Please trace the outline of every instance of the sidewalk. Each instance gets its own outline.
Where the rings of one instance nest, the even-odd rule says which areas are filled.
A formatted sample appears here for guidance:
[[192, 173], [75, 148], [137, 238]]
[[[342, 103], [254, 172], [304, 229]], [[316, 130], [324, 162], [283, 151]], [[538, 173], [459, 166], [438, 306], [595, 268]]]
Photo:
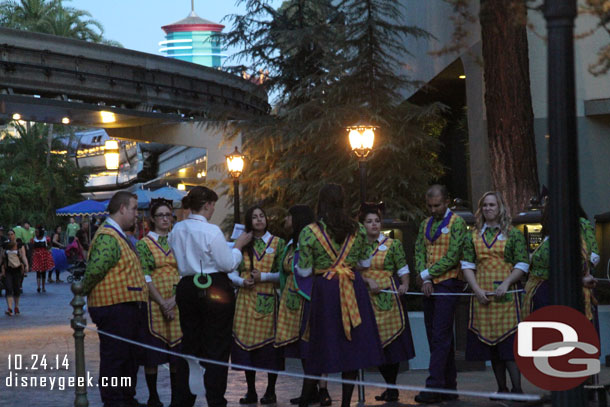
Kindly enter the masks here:
[[[36, 274], [29, 274], [24, 281], [24, 293], [21, 299], [21, 316], [6, 317], [3, 312], [6, 308], [5, 297], [0, 299], [0, 400], [0, 406], [56, 407], [74, 405], [74, 388], [68, 388], [51, 390], [48, 381], [45, 387], [7, 387], [7, 377], [35, 377], [38, 381], [43, 377], [54, 378], [56, 388], [60, 377], [74, 376], [74, 341], [70, 324], [72, 309], [69, 304], [72, 298], [69, 283], [47, 284], [47, 293], [36, 293]], [[486, 392], [497, 390], [492, 372], [489, 367], [486, 371], [460, 373], [458, 377], [459, 389]], [[86, 369], [91, 375], [95, 386], [99, 368], [98, 337], [94, 332], [85, 331]], [[302, 380], [280, 376], [277, 385], [278, 407], [289, 407], [289, 399], [299, 396]], [[239, 398], [244, 396], [247, 389], [243, 372], [231, 371], [229, 375], [227, 396], [230, 406], [239, 406]], [[418, 406], [414, 401], [415, 392], [401, 391], [399, 403], [376, 402], [373, 398], [384, 390], [372, 387], [366, 389], [366, 406], [390, 405], [397, 406]], [[524, 405], [520, 403], [501, 402], [472, 397], [461, 397], [459, 401], [442, 403], [438, 405], [462, 407], [468, 406], [495, 407], [510, 405]], [[162, 402], [168, 406], [170, 397], [169, 372], [167, 366], [163, 365], [159, 369], [158, 387]], [[427, 375], [426, 370], [404, 371], [399, 376], [399, 384], [422, 386]], [[148, 397], [143, 370], [139, 370], [137, 399], [145, 403]], [[339, 384], [328, 383], [334, 407], [340, 405], [341, 388]], [[94, 387], [88, 389], [89, 406], [102, 407], [98, 389]], [[257, 388], [259, 397], [263, 396], [267, 380], [265, 374], [259, 374]], [[301, 372], [300, 362], [288, 358], [286, 365], [287, 371]], [[384, 382], [379, 373], [372, 370], [365, 373], [366, 381]], [[524, 379], [524, 392], [534, 394], [543, 394], [542, 390], [535, 388]], [[602, 367], [600, 383], [610, 383], [610, 369]], [[15, 355], [21, 355], [23, 362], [23, 370], [14, 369]], [[70, 368], [66, 371], [60, 368], [65, 355]], [[199, 398], [195, 406], [207, 406], [206, 401]], [[43, 356], [46, 356], [47, 368], [43, 368], [40, 363]], [[354, 391], [352, 406], [357, 406], [357, 391]], [[33, 370], [33, 364], [38, 357], [38, 370]], [[12, 370], [8, 368], [9, 354], [13, 365]], [[59, 370], [56, 369], [56, 360], [59, 360]], [[88, 318], [89, 327], [95, 327]], [[419, 331], [413, 335], [422, 335]], [[67, 277], [63, 272], [62, 279]]]

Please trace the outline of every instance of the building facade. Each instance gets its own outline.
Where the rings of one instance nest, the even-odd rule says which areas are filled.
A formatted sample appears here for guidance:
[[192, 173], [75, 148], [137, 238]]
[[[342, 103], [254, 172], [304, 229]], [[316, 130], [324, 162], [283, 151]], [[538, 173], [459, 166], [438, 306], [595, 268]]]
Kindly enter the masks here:
[[[434, 53], [450, 43], [454, 28], [451, 18], [455, 16], [454, 8], [443, 0], [401, 0], [407, 8], [405, 24], [418, 26], [433, 35], [435, 39], [423, 40], [408, 40], [407, 47], [413, 55], [404, 57], [405, 71], [411, 78], [431, 86], [433, 92], [454, 109], [466, 109], [467, 136], [464, 141], [452, 139], [442, 140], [463, 152], [449, 159], [450, 175], [452, 167], [458, 169], [457, 173], [468, 174], [468, 184], [454, 186], [455, 194], [475, 203], [482, 194], [493, 187], [490, 173], [485, 100], [485, 85], [482, 62], [481, 32], [478, 21], [467, 24], [466, 28], [469, 34], [466, 40], [467, 47], [458, 54], [448, 53], [439, 55]], [[579, 15], [576, 21], [575, 62], [577, 106], [578, 148], [580, 187], [580, 202], [592, 221], [594, 215], [610, 211], [610, 159], [610, 81], [607, 75], [593, 76], [587, 68], [596, 61], [598, 50], [610, 42], [610, 37], [602, 30], [593, 30], [598, 22], [594, 16]], [[541, 185], [548, 184], [547, 75], [546, 23], [541, 12], [530, 11], [528, 16], [530, 25], [528, 32], [530, 75], [537, 155], [538, 172]], [[421, 87], [404, 91], [406, 99], [421, 97]], [[470, 14], [478, 16], [479, 0], [472, 0]], [[442, 99], [448, 94], [453, 94], [452, 99], [447, 101]]]

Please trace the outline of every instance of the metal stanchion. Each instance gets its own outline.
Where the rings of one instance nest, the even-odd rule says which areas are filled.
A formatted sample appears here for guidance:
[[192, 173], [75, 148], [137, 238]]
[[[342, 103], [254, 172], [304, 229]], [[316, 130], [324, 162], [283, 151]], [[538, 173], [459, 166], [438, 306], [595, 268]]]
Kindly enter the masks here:
[[[359, 405], [363, 405], [365, 401], [365, 387], [362, 385], [358, 385], [358, 401]], [[364, 382], [364, 370], [359, 368], [358, 373], [358, 381], [363, 382]]]
[[75, 398], [74, 407], [88, 407], [89, 405], [87, 398], [85, 365], [84, 342], [85, 335], [84, 328], [80, 325], [86, 325], [86, 319], [84, 316], [84, 309], [85, 301], [83, 295], [83, 289], [81, 282], [74, 282], [71, 287], [74, 297], [70, 304], [74, 307], [73, 318], [71, 321], [71, 326], [74, 331], [75, 345]]

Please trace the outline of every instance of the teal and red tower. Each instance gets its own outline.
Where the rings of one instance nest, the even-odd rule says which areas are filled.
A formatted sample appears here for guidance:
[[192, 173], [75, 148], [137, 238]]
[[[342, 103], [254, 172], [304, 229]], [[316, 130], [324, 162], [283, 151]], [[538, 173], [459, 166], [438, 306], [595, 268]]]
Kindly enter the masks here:
[[171, 24], [160, 27], [166, 32], [166, 39], [158, 44], [162, 47], [158, 51], [168, 57], [182, 60], [198, 64], [215, 68], [219, 68], [225, 55], [222, 54], [222, 47], [220, 33], [225, 26], [201, 18], [195, 13], [192, 1], [192, 9], [190, 14], [186, 18]]

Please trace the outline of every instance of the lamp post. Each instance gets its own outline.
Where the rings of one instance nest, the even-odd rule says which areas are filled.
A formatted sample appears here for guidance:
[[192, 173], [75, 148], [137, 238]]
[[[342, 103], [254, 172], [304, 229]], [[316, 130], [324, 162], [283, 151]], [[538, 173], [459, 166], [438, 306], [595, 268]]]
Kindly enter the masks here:
[[245, 160], [243, 154], [238, 151], [237, 145], [232, 154], [226, 156], [227, 166], [229, 173], [233, 179], [234, 189], [234, 223], [239, 223], [240, 219], [239, 185], [239, 178], [243, 171]]
[[[581, 274], [575, 270], [581, 270], [580, 243], [578, 216], [579, 188], [578, 167], [575, 84], [574, 63], [574, 20], [577, 15], [577, 0], [546, 0], [544, 12], [548, 31], [548, 109], [549, 147], [549, 184], [551, 204], [550, 221], [550, 264], [553, 304], [569, 306], [582, 312], [583, 307]], [[573, 389], [565, 391], [554, 391], [552, 395], [552, 405], [560, 407], [579, 407], [589, 405], [582, 385], [581, 385]]]
[[377, 127], [370, 125], [358, 124], [346, 128], [349, 134], [349, 140], [352, 150], [357, 158], [358, 160], [360, 176], [360, 194], [361, 202], [366, 202], [366, 159], [372, 151], [375, 137], [375, 131]]
[[106, 140], [104, 148], [104, 155], [106, 168], [109, 170], [117, 170], [119, 167], [119, 146], [117, 140], [109, 139], [111, 140]]

